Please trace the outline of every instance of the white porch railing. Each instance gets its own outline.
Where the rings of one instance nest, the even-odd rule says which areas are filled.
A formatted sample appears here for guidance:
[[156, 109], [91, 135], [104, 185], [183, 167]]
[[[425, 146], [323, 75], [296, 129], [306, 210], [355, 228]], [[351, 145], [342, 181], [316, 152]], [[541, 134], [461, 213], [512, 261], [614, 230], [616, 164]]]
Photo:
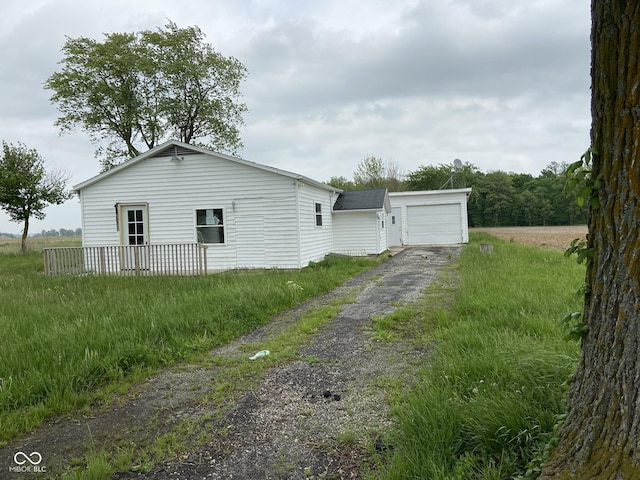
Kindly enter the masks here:
[[157, 244], [133, 246], [108, 246], [43, 248], [45, 274], [51, 276], [66, 274], [82, 274], [91, 273], [95, 274], [138, 275], [202, 275], [207, 273], [207, 245], [196, 243], [183, 243], [179, 244]]

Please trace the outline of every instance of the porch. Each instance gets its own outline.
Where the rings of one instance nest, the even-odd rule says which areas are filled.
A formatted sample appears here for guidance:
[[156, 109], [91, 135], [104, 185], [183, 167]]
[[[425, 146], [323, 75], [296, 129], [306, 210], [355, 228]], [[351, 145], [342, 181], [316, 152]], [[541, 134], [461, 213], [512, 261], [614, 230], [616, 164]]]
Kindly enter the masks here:
[[203, 275], [208, 273], [206, 252], [208, 246], [198, 243], [178, 243], [174, 244], [159, 244], [124, 246], [61, 247], [57, 248], [43, 248], [45, 275], [54, 276], [66, 274], [77, 275], [89, 274], [134, 276], [167, 275], [183, 276], [194, 275]]

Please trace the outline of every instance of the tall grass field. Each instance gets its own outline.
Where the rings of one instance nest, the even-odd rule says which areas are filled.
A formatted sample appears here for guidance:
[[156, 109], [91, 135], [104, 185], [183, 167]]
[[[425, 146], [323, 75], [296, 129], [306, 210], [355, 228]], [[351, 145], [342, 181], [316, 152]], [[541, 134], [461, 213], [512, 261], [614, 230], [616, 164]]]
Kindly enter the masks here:
[[49, 416], [81, 409], [91, 404], [112, 384], [140, 379], [155, 369], [191, 358], [256, 328], [274, 315], [308, 298], [328, 291], [352, 276], [374, 265], [378, 259], [334, 257], [301, 270], [234, 271], [221, 274], [195, 277], [142, 277], [66, 276], [52, 278], [44, 276], [42, 253], [0, 254], [0, 407], [0, 441], [5, 441], [36, 426]]
[[[435, 331], [422, 341], [434, 345], [434, 355], [420, 373], [420, 381], [402, 395], [394, 411], [399, 425], [395, 446], [389, 460], [374, 478], [448, 480], [536, 478], [536, 463], [530, 464], [553, 438], [554, 426], [565, 410], [567, 383], [577, 364], [579, 345], [574, 341], [566, 341], [560, 320], [566, 313], [582, 310], [582, 300], [576, 292], [584, 281], [584, 268], [560, 252], [505, 242], [481, 233], [473, 235], [470, 244], [465, 247], [454, 270], [445, 274], [440, 291], [435, 293], [441, 301], [421, 311], [422, 321], [435, 324]], [[481, 253], [479, 243], [494, 243], [494, 254]]]
[[[82, 241], [80, 236], [73, 236], [71, 237], [29, 237], [27, 240], [27, 250], [30, 252], [41, 252], [43, 248], [63, 247], [82, 246]], [[21, 248], [21, 238], [14, 238], [0, 237], [0, 255], [5, 254], [15, 254], [20, 252]]]

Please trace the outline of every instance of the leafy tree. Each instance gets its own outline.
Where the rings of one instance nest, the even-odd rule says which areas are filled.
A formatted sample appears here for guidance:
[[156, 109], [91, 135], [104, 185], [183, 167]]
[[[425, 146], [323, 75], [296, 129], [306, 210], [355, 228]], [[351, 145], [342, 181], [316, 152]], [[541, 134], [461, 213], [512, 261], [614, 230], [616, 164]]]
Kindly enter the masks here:
[[514, 206], [514, 191], [510, 175], [501, 171], [487, 173], [478, 183], [477, 188], [479, 197], [478, 201], [482, 206], [484, 214], [484, 225], [499, 226], [510, 225], [512, 221]]
[[384, 186], [390, 191], [392, 192], [405, 190], [404, 174], [399, 164], [393, 161], [385, 161], [385, 182]]
[[354, 183], [359, 188], [378, 188], [383, 186], [385, 178], [384, 163], [382, 159], [372, 156], [368, 156], [359, 162], [354, 173]]
[[355, 184], [343, 176], [334, 176], [327, 182], [327, 184], [342, 190], [351, 190], [355, 189]]
[[371, 188], [387, 188], [391, 191], [398, 191], [403, 190], [403, 175], [400, 168], [395, 162], [389, 161], [385, 162], [381, 159], [374, 156], [367, 156], [358, 163], [354, 176], [354, 181], [355, 187], [360, 189]]
[[511, 173], [510, 175], [512, 178], [512, 184], [515, 190], [520, 191], [525, 191], [530, 190], [535, 181], [534, 177], [530, 174], [516, 173]]
[[448, 181], [452, 166], [451, 167], [441, 164], [437, 166], [431, 165], [426, 165], [420, 166], [416, 171], [408, 173], [406, 180], [407, 186], [409, 190], [437, 190]]
[[20, 143], [16, 146], [3, 142], [3, 154], [0, 160], [0, 205], [9, 215], [12, 221], [24, 223], [21, 246], [23, 252], [26, 251], [29, 222], [32, 217], [42, 220], [45, 216], [44, 209], [51, 204], [60, 204], [70, 198], [71, 194], [65, 190], [67, 178], [60, 172], [46, 173], [43, 159], [35, 149], [29, 149]]
[[555, 178], [564, 177], [568, 166], [565, 162], [560, 163], [554, 161], [549, 164], [541, 172], [540, 176], [542, 177]]
[[87, 132], [97, 148], [96, 154], [105, 170], [128, 158], [138, 155], [143, 147], [150, 149], [170, 137], [176, 138], [186, 143], [197, 143], [213, 149], [234, 154], [242, 145], [239, 132], [247, 106], [239, 101], [240, 96], [239, 85], [246, 76], [246, 69], [236, 58], [223, 56], [205, 42], [205, 36], [198, 27], [178, 28], [175, 23], [169, 22], [164, 29], [134, 33], [107, 33], [102, 43], [86, 37], [68, 38], [63, 47], [62, 69], [48, 77], [44, 87], [53, 91], [51, 101], [56, 104], [62, 115], [55, 121], [63, 133], [79, 128]]
[[593, 0], [591, 5], [592, 23], [591, 106], [592, 118], [591, 137], [592, 147], [584, 157], [570, 168], [571, 183], [590, 207], [588, 229], [589, 233], [586, 245], [576, 244], [580, 259], [587, 259], [586, 288], [583, 324], [576, 326], [582, 334], [582, 352], [580, 362], [568, 392], [569, 414], [559, 433], [559, 442], [543, 469], [542, 478], [619, 479], [640, 478], [640, 373], [640, 323], [639, 319], [640, 285], [640, 131], [637, 127], [638, 81], [638, 60], [640, 49], [636, 28], [640, 23], [640, 3], [628, 0]]
[[538, 199], [530, 190], [524, 189], [515, 194], [514, 203], [515, 201], [514, 211], [515, 223], [516, 225], [531, 226], [534, 224], [534, 220], [537, 216], [539, 210], [537, 204]]
[[461, 168], [455, 168], [454, 164], [440, 164], [436, 166], [430, 165], [420, 167], [415, 171], [406, 175], [406, 185], [409, 190], [437, 190], [447, 188], [464, 188], [471, 187], [477, 183], [480, 171], [473, 163], [465, 162]]

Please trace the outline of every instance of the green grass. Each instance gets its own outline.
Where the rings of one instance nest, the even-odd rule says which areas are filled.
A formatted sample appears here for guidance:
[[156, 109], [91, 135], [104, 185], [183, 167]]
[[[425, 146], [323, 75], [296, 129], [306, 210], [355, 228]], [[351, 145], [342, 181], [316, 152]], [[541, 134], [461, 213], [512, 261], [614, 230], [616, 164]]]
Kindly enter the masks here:
[[181, 361], [195, 358], [212, 347], [222, 344], [265, 323], [274, 315], [310, 297], [329, 291], [349, 277], [372, 266], [377, 261], [364, 258], [335, 257], [298, 271], [236, 271], [202, 277], [127, 277], [71, 276], [51, 278], [44, 277], [41, 254], [32, 253], [24, 255], [0, 255], [0, 344], [0, 440], [6, 440], [37, 425], [49, 416], [85, 408], [109, 392], [109, 386], [139, 380], [154, 370]]
[[[419, 341], [436, 346], [430, 364], [423, 367], [416, 385], [396, 397], [395, 415], [399, 424], [394, 452], [380, 471], [371, 476], [387, 479], [430, 479], [434, 480], [507, 479], [526, 470], [526, 465], [551, 439], [558, 416], [565, 411], [566, 381], [575, 369], [579, 353], [578, 343], [563, 341], [563, 331], [559, 321], [564, 314], [581, 309], [581, 299], [574, 293], [584, 280], [584, 268], [559, 252], [504, 242], [484, 234], [475, 234], [464, 249], [454, 270], [447, 272], [443, 280], [423, 303], [419, 312], [404, 316], [408, 326], [384, 327], [385, 321], [378, 321], [378, 328], [395, 336], [398, 328], [415, 329], [416, 315], [424, 325], [434, 325]], [[484, 254], [479, 251], [478, 243], [494, 243], [494, 254]]]

